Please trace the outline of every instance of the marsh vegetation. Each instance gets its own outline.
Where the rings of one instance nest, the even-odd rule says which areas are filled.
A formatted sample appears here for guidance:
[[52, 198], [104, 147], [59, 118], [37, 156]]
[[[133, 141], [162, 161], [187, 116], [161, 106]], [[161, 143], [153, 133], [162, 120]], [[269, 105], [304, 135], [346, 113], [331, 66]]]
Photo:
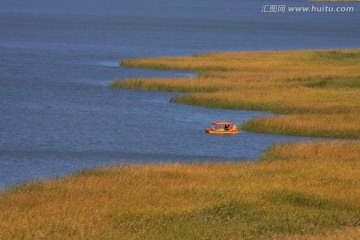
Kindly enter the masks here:
[[328, 143], [318, 142], [314, 143], [280, 144], [268, 149], [259, 162], [237, 163], [127, 165], [90, 170], [57, 180], [26, 184], [10, 189], [0, 195], [0, 239], [245, 239], [249, 238], [262, 239], [354, 239], [359, 235], [360, 215], [360, 173], [359, 142], [336, 142]]
[[197, 76], [192, 78], [133, 79], [117, 80], [112, 83], [114, 87], [147, 89], [165, 91], [190, 92], [191, 94], [171, 98], [171, 102], [215, 108], [268, 111], [282, 115], [278, 117], [269, 117], [250, 120], [241, 127], [245, 130], [266, 133], [307, 136], [360, 139], [360, 50], [309, 50], [307, 51], [256, 52], [222, 53], [201, 54], [187, 57], [144, 58], [121, 61], [121, 66], [173, 70], [186, 70], [198, 72]]
[[[360, 232], [360, 143], [356, 141], [330, 141], [326, 142], [292, 143], [277, 144], [266, 150], [259, 161], [233, 163], [123, 165], [83, 171], [68, 177], [25, 184], [11, 188], [0, 194], [0, 239], [255, 239], [356, 239]], [[360, 50], [324, 50], [320, 51], [307, 51], [205, 54], [188, 57], [133, 59], [122, 62], [123, 66], [163, 69], [189, 70], [198, 72], [198, 76], [187, 79], [131, 79], [115, 81], [112, 85], [116, 87], [150, 89], [154, 90], [191, 92], [191, 94], [173, 98], [172, 102], [218, 108], [260, 110], [282, 114], [278, 116], [254, 119], [243, 124], [243, 129], [261, 132], [313, 136], [350, 138], [359, 139], [360, 96], [359, 91], [360, 67]]]

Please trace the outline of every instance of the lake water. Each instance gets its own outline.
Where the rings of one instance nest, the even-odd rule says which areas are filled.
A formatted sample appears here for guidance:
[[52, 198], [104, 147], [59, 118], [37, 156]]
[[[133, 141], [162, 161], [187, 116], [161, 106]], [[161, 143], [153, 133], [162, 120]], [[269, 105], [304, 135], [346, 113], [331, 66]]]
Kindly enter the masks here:
[[[360, 39], [360, 5], [352, 4], [326, 3], [331, 6], [355, 6], [354, 13], [261, 13], [263, 5], [280, 4], [274, 1], [234, 0], [184, 0], [180, 1], [164, 0], [80, 0], [76, 1], [64, 0], [49, 1], [41, 0], [1, 0], [0, 8], [0, 189], [25, 181], [65, 175], [84, 168], [123, 163], [237, 161], [256, 159], [262, 154], [262, 150], [277, 142], [315, 140], [310, 138], [290, 137], [242, 132], [235, 136], [216, 136], [204, 134], [204, 129], [214, 120], [230, 120], [240, 124], [246, 119], [269, 114], [258, 112], [217, 110], [169, 103], [169, 99], [176, 94], [151, 91], [115, 89], [109, 87], [109, 82], [118, 77], [175, 77], [192, 76], [193, 73], [119, 68], [118, 61], [126, 58], [144, 56], [174, 56], [217, 51], [238, 51], [328, 48], [358, 48]], [[301, 1], [281, 1], [288, 6], [310, 6], [315, 4]]]

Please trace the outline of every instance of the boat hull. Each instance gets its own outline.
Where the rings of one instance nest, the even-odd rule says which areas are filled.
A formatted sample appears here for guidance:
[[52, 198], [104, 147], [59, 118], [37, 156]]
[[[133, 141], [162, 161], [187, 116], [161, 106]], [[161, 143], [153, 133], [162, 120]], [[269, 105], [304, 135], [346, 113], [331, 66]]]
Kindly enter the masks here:
[[239, 130], [237, 129], [229, 129], [231, 130], [219, 129], [215, 130], [211, 128], [207, 128], [206, 130], [205, 128], [205, 132], [211, 134], [238, 134], [239, 132]]

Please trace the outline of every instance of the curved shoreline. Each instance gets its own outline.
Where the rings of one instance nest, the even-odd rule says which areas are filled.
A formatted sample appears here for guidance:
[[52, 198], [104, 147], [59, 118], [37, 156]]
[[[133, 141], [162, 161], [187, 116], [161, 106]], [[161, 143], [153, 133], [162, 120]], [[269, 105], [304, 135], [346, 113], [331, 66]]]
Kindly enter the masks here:
[[350, 239], [358, 234], [360, 214], [359, 180], [360, 162], [357, 151], [360, 147], [360, 142], [339, 142], [323, 143], [312, 143], [282, 144], [269, 148], [260, 162], [205, 164], [159, 164], [135, 166], [124, 165], [83, 171], [74, 175], [53, 180], [21, 185], [0, 194], [0, 229], [0, 239], [24, 239], [35, 238], [58, 239], [173, 239], [179, 237], [187, 239], [198, 238], [226, 239], [237, 238], [278, 239], [308, 239], [313, 237], [342, 236]]
[[269, 111], [273, 113], [286, 114], [286, 117], [273, 117], [250, 120], [242, 126], [245, 130], [257, 132], [288, 135], [352, 139], [360, 139], [360, 97], [357, 93], [360, 86], [360, 50], [347, 50], [305, 50], [269, 52], [234, 52], [193, 55], [189, 57], [142, 58], [125, 60], [121, 62], [121, 66], [126, 67], [174, 70], [186, 70], [199, 72], [197, 76], [192, 78], [147, 78], [117, 80], [112, 83], [113, 87], [132, 88], [165, 91], [191, 92], [188, 94], [173, 98], [171, 102], [214, 108], [221, 108], [237, 110], [248, 110]]
[[[359, 235], [360, 217], [360, 158], [359, 153], [360, 141], [334, 141], [305, 143], [278, 144], [268, 149], [258, 162], [229, 163], [124, 165], [92, 169], [61, 178], [20, 185], [0, 193], [0, 239], [28, 239], [32, 238], [57, 239], [187, 239], [236, 239], [240, 238], [273, 239], [354, 239]], [[307, 88], [335, 88], [333, 92], [352, 93], [348, 86], [344, 89], [343, 82], [354, 84], [352, 77], [340, 82], [332, 78], [315, 81], [304, 74], [301, 78], [279, 79], [269, 79], [271, 84], [260, 82], [249, 86], [249, 82], [224, 82], [225, 87], [250, 87], [251, 94], [258, 91], [266, 98], [268, 92], [261, 88], [263, 84], [275, 91], [279, 86], [286, 90], [279, 95], [286, 98]], [[291, 112], [304, 111], [301, 116], [313, 115], [313, 108], [276, 104], [250, 102], [245, 106]], [[318, 109], [322, 114], [334, 111], [340, 116], [342, 111], [348, 117], [346, 112], [348, 107], [326, 106]], [[212, 91], [216, 90], [198, 81], [195, 89], [202, 89], [205, 96], [218, 93]], [[216, 73], [202, 73], [197, 76], [201, 81], [225, 73], [221, 71]], [[146, 86], [147, 80], [130, 80], [130, 87], [135, 83]], [[171, 85], [169, 80], [165, 80], [167, 87], [175, 89], [182, 86]], [[228, 90], [221, 92], [220, 98], [232, 93]], [[153, 79], [157, 84], [148, 86], [157, 87], [163, 80]], [[211, 104], [226, 104], [226, 96], [222, 101]], [[289, 95], [281, 95], [291, 89]], [[205, 103], [209, 105], [209, 100], [205, 98]]]

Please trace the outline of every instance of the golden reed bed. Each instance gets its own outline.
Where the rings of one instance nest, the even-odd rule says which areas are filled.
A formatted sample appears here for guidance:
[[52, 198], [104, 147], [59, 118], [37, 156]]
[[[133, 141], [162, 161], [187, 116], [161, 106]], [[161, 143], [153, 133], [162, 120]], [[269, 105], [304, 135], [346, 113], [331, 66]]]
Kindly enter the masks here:
[[144, 58], [124, 60], [121, 66], [130, 67], [175, 70], [186, 70], [198, 72], [197, 76], [190, 78], [133, 79], [117, 80], [112, 83], [113, 87], [132, 88], [139, 88], [152, 90], [190, 92], [192, 93], [173, 98], [171, 102], [215, 108], [268, 111], [281, 114], [287, 114], [287, 117], [267, 117], [248, 121], [241, 127], [245, 130], [268, 133], [291, 135], [360, 139], [360, 50], [309, 50], [307, 51], [221, 53], [203, 54], [186, 57]]
[[[325, 142], [286, 144], [276, 145], [267, 150], [258, 162], [232, 163], [127, 165], [90, 170], [62, 178], [26, 184], [11, 188], [0, 194], [0, 239], [302, 239], [358, 239], [360, 232], [360, 141], [334, 141]], [[197, 71], [197, 76], [189, 79], [134, 79], [115, 81], [112, 86], [159, 90], [193, 92], [171, 100], [176, 102], [211, 107], [272, 111], [286, 115], [251, 120], [243, 125], [244, 129], [285, 134], [350, 138], [359, 139], [359, 76], [360, 50], [321, 50], [306, 51], [204, 54], [187, 57], [126, 60], [123, 66]]]
[[360, 228], [360, 175], [359, 142], [337, 142], [325, 143], [312, 143], [282, 144], [270, 148], [259, 162], [206, 164], [163, 164], [122, 166], [91, 170], [60, 179], [24, 185], [10, 189], [0, 195], [0, 239], [358, 239]]

